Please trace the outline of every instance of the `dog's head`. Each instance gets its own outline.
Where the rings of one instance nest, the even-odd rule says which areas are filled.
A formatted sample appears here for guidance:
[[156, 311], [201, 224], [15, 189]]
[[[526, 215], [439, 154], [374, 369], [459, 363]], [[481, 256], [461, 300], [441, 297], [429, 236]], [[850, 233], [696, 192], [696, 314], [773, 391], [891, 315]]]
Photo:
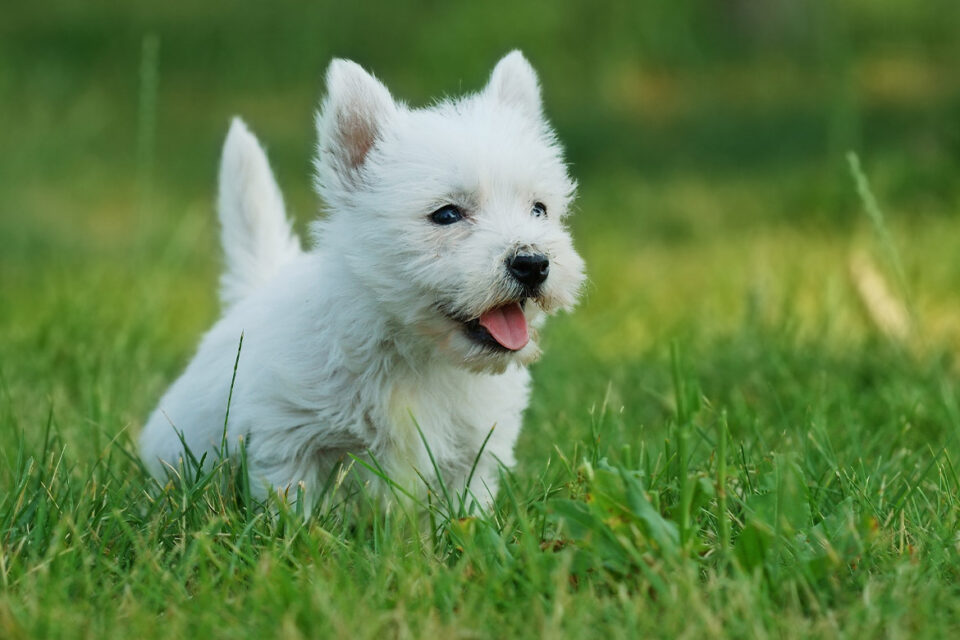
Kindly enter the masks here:
[[364, 289], [357, 294], [372, 296], [399, 333], [440, 350], [455, 362], [476, 370], [500, 371], [512, 362], [528, 363], [539, 355], [535, 330], [544, 314], [573, 306], [584, 278], [582, 262], [563, 223], [575, 191], [554, 133], [544, 117], [536, 74], [522, 54], [513, 51], [497, 64], [487, 86], [479, 93], [414, 110], [396, 102], [382, 84], [353, 62], [335, 60], [327, 71], [327, 96], [318, 117], [319, 153], [316, 163], [318, 189], [332, 211], [320, 226], [319, 239], [326, 250], [337, 252]]

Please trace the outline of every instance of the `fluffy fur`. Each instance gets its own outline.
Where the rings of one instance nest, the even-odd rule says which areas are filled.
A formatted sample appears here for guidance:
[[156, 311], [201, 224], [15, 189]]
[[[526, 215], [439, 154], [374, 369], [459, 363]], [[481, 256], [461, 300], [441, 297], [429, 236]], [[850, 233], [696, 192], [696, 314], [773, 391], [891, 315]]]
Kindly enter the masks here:
[[[372, 457], [395, 480], [414, 493], [424, 490], [418, 472], [430, 482], [437, 481], [419, 426], [448, 488], [489, 503], [497, 490], [498, 464], [513, 465], [513, 449], [528, 398], [528, 364], [539, 355], [535, 331], [547, 313], [573, 306], [584, 277], [582, 263], [562, 222], [575, 191], [554, 134], [543, 115], [537, 74], [518, 51], [499, 61], [487, 86], [481, 92], [416, 110], [395, 101], [381, 83], [351, 61], [333, 60], [326, 74], [327, 94], [317, 118], [316, 187], [330, 211], [313, 229], [314, 247], [305, 252], [293, 233], [263, 150], [241, 121], [234, 120], [225, 143], [220, 174], [219, 212], [226, 263], [221, 285], [224, 314], [204, 338], [193, 360], [161, 400], [141, 435], [142, 458], [158, 478], [178, 469], [184, 442], [197, 458], [220, 452], [229, 389], [240, 336], [244, 335], [226, 432], [231, 447], [244, 437], [254, 484], [262, 492], [303, 484], [309, 508], [347, 454]], [[531, 329], [529, 342], [519, 350], [494, 348], [473, 336], [464, 324], [494, 307], [519, 301]], [[519, 250], [537, 251], [549, 257], [549, 275], [536, 292], [525, 291], [509, 273], [505, 262]], [[430, 219], [431, 213], [450, 203], [463, 212], [463, 220], [444, 226]], [[383, 482], [370, 481], [371, 491], [386, 496]], [[546, 206], [546, 216], [531, 213], [535, 202]], [[475, 459], [478, 464], [469, 487], [465, 486]]]

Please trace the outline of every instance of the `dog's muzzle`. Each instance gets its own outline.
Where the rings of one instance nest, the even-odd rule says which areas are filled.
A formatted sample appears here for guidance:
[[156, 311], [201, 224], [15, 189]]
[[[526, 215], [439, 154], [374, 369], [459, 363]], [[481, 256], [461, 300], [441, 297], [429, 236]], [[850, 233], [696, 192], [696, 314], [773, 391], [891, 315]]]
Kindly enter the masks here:
[[525, 295], [529, 297], [535, 297], [541, 286], [549, 274], [549, 259], [545, 254], [527, 250], [520, 250], [508, 258], [506, 262], [507, 269], [511, 276], [523, 287]]

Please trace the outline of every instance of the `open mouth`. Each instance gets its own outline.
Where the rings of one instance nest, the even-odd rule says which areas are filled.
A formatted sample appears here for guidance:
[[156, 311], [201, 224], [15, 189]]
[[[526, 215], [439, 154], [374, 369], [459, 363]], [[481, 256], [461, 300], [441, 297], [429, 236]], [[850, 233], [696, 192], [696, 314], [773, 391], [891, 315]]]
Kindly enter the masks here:
[[523, 308], [526, 301], [512, 302], [487, 310], [477, 318], [464, 322], [467, 335], [474, 341], [494, 349], [505, 351], [520, 351], [529, 341], [529, 330]]

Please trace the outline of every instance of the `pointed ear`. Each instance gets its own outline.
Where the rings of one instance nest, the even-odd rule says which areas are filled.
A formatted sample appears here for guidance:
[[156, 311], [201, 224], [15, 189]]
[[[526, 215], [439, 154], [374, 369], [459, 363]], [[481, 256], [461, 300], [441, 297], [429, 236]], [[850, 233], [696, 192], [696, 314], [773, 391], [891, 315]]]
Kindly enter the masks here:
[[530, 64], [519, 50], [514, 50], [506, 55], [498, 62], [493, 71], [485, 92], [505, 104], [520, 108], [529, 113], [539, 117], [542, 112], [542, 102], [539, 84], [536, 73]]
[[353, 181], [356, 171], [362, 166], [382, 131], [384, 124], [396, 110], [396, 106], [389, 92], [384, 85], [354, 62], [336, 58], [330, 63], [326, 75], [327, 94], [317, 118], [320, 157], [317, 164], [328, 164], [347, 185]]

